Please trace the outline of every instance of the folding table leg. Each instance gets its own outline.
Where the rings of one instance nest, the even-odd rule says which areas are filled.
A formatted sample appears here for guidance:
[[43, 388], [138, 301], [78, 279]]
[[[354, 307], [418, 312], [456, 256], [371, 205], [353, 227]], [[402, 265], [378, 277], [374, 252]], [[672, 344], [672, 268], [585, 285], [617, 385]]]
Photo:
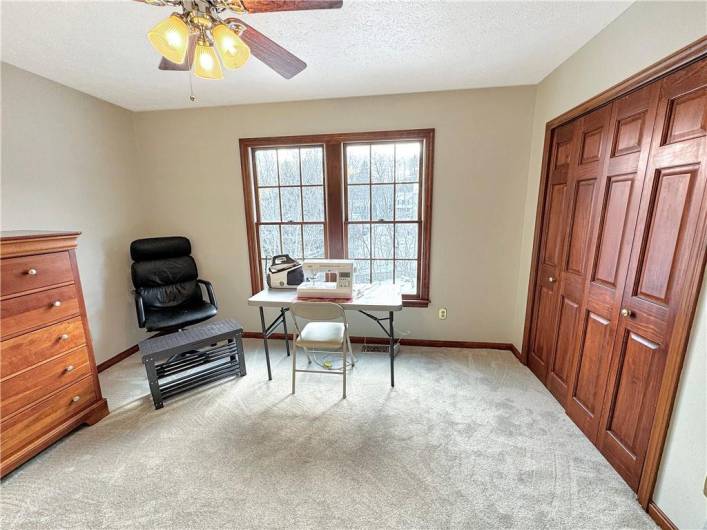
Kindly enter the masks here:
[[292, 359], [292, 394], [295, 394], [295, 390], [296, 370], [296, 358], [297, 350], [296, 345], [294, 348], [293, 346]]
[[259, 307], [261, 324], [264, 344], [264, 348], [266, 357], [266, 361], [268, 374], [268, 380], [272, 380], [271, 368], [270, 361], [269, 351], [267, 330], [265, 322], [264, 311], [263, 306]]
[[280, 308], [282, 319], [285, 338], [285, 344], [286, 348], [287, 356], [290, 356], [289, 336], [288, 334], [286, 318], [286, 312], [284, 308]]
[[393, 313], [391, 310], [389, 313], [389, 335], [390, 341], [389, 343], [390, 365], [391, 387], [395, 387], [394, 378], [395, 340], [394, 331]]

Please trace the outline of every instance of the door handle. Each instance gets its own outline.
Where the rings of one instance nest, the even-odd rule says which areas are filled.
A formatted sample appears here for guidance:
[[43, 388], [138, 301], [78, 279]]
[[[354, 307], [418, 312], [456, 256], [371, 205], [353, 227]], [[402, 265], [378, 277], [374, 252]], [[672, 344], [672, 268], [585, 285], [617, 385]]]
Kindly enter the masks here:
[[634, 313], [629, 309], [627, 308], [622, 308], [621, 311], [621, 315], [624, 317], [629, 317], [633, 316]]
[[548, 277], [548, 282], [550, 283], [554, 283], [556, 282], [556, 278], [552, 276]]

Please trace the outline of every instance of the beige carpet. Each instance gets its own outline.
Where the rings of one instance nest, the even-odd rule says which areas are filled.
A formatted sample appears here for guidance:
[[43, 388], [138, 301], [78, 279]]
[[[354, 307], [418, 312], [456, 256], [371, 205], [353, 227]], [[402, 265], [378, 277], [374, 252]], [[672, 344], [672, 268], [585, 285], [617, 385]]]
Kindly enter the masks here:
[[290, 396], [290, 365], [280, 346], [273, 356], [274, 380], [267, 383], [260, 341], [246, 340], [248, 375], [241, 379], [229, 380], [171, 401], [161, 411], [153, 411], [137, 355], [110, 369], [101, 376], [113, 413], [97, 425], [74, 433], [2, 481], [1, 528], [335, 528], [656, 528], [634, 499], [634, 494], [566, 416], [545, 388], [507, 351], [404, 348], [397, 361], [396, 389], [389, 388], [387, 358], [374, 354], [362, 355], [350, 378], [349, 398], [340, 400], [340, 377], [311, 374], [298, 376], [298, 395]]

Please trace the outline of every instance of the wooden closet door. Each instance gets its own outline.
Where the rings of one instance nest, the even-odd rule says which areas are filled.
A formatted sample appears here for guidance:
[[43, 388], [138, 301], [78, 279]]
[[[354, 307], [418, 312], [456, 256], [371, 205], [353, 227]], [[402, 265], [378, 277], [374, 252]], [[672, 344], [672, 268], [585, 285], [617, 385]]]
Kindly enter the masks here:
[[590, 246], [592, 251], [580, 309], [576, 312], [581, 323], [574, 343], [577, 353], [573, 360], [570, 383], [566, 389], [566, 411], [591, 441], [596, 440], [609, 366], [610, 355], [620, 308], [649, 152], [657, 104], [658, 86], [654, 84], [614, 101], [611, 113], [609, 131], [610, 145], [597, 186], [600, 199], [597, 218], [593, 222]]
[[597, 192], [609, 141], [609, 120], [611, 113], [611, 104], [594, 111], [578, 120], [574, 143], [575, 151], [572, 157], [568, 183], [569, 207], [565, 222], [565, 243], [559, 279], [558, 298], [558, 314], [553, 347], [550, 352], [545, 385], [564, 406], [567, 394], [567, 383], [575, 347], [574, 341], [589, 263], [591, 227], [598, 196]]
[[638, 487], [656, 409], [675, 317], [688, 293], [683, 291], [686, 277], [692, 274], [694, 268], [702, 266], [705, 251], [694, 238], [703, 234], [707, 220], [707, 203], [704, 198], [707, 142], [707, 62], [703, 60], [660, 81], [660, 95], [645, 186], [641, 202], [616, 336], [613, 347], [608, 386], [602, 411], [598, 447], [634, 490]]
[[539, 265], [539, 271], [535, 288], [535, 303], [528, 360], [528, 367], [544, 382], [554, 340], [557, 303], [557, 281], [562, 260], [567, 200], [567, 187], [572, 154], [576, 121], [556, 129], [553, 133], [546, 198], [547, 207], [544, 213]]

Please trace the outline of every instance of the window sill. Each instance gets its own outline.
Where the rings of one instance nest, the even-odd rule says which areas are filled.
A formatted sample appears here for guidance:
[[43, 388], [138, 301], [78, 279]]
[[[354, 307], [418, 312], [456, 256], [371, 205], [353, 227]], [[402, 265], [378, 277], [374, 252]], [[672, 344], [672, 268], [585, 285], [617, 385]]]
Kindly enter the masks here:
[[429, 306], [431, 300], [421, 299], [403, 299], [403, 307], [408, 307], [425, 308]]

